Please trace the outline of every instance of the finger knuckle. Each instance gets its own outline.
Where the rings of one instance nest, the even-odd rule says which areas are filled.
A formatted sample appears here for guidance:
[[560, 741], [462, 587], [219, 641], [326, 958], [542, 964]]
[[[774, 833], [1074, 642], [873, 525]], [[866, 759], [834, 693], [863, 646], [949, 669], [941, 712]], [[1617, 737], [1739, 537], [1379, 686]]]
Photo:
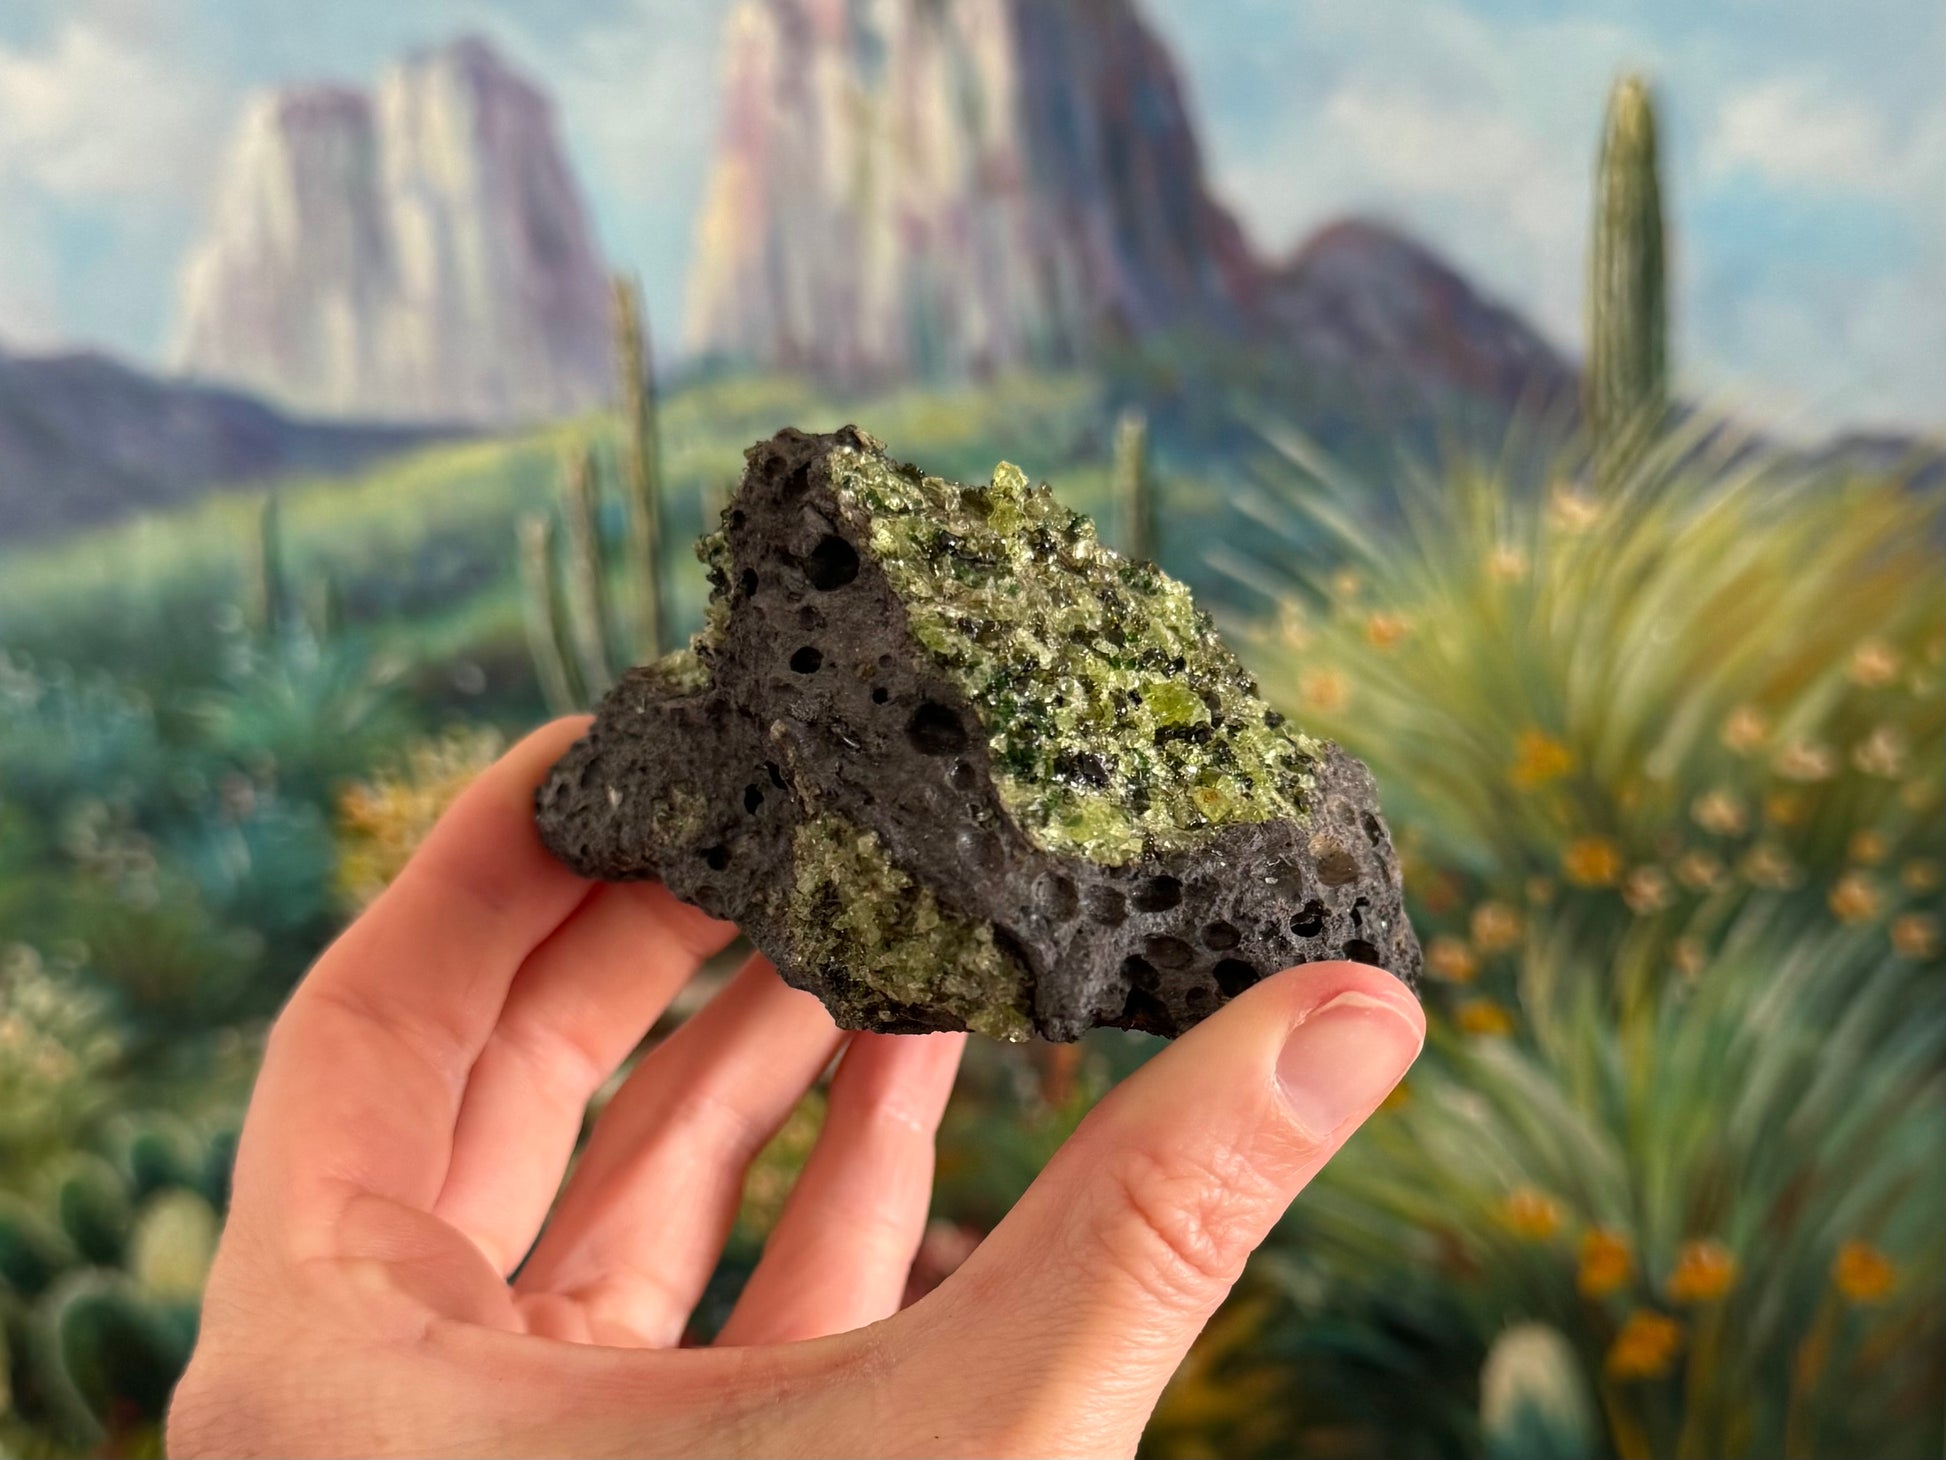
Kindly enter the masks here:
[[1110, 1261], [1153, 1300], [1176, 1307], [1201, 1305], [1234, 1283], [1253, 1244], [1248, 1239], [1249, 1222], [1239, 1213], [1260, 1184], [1245, 1167], [1222, 1156], [1204, 1159], [1127, 1150], [1107, 1162], [1099, 1190], [1106, 1208], [1100, 1238]]

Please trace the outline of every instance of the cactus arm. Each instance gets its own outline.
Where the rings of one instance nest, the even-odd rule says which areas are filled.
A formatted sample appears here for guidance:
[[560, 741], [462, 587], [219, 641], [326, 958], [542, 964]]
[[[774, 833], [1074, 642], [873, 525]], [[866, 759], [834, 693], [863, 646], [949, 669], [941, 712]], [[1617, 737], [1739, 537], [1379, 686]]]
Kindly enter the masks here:
[[562, 505], [565, 524], [565, 580], [569, 633], [583, 690], [591, 699], [605, 692], [613, 680], [607, 641], [609, 618], [593, 453], [584, 447], [568, 454], [562, 478]]
[[662, 656], [668, 635], [668, 615], [660, 564], [660, 459], [650, 340], [637, 284], [625, 276], [614, 278], [614, 311], [621, 400], [626, 433], [625, 492], [627, 531], [626, 557], [634, 611], [634, 656], [640, 663]]
[[546, 703], [552, 713], [565, 714], [585, 707], [586, 701], [575, 689], [564, 633], [566, 616], [556, 558], [554, 521], [545, 513], [535, 512], [525, 515], [518, 524], [519, 562], [523, 591], [524, 620], [530, 653]]
[[1147, 467], [1147, 425], [1145, 415], [1137, 408], [1125, 410], [1117, 422], [1112, 470], [1113, 491], [1124, 556], [1153, 561], [1157, 548], [1157, 524], [1153, 482]]

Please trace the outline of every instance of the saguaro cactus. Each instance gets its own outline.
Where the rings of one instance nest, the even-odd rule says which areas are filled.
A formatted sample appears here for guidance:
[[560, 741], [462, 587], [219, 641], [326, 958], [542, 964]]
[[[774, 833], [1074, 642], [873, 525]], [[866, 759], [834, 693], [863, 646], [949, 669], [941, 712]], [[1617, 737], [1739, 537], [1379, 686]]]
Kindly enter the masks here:
[[659, 560], [661, 479], [651, 344], [636, 282], [619, 274], [613, 281], [614, 314], [622, 412], [625, 432], [624, 484], [627, 530], [627, 563], [635, 616], [634, 653], [638, 660], [660, 657], [666, 647], [668, 615]]
[[1117, 423], [1112, 470], [1112, 487], [1122, 554], [1135, 559], [1153, 560], [1157, 551], [1157, 517], [1154, 486], [1147, 464], [1147, 424], [1145, 414], [1131, 407], [1122, 413]]
[[1666, 255], [1660, 191], [1656, 116], [1649, 85], [1641, 76], [1622, 75], [1615, 84], [1608, 103], [1596, 182], [1587, 309], [1588, 355], [1583, 382], [1585, 415], [1597, 452], [1598, 475], [1612, 482], [1660, 425], [1668, 397]]
[[517, 528], [529, 647], [545, 698], [556, 712], [586, 708], [612, 685], [620, 665], [659, 658], [667, 646], [670, 616], [660, 569], [661, 473], [649, 340], [635, 283], [619, 276], [614, 280], [615, 330], [623, 430], [619, 474], [625, 530], [619, 549], [625, 568], [626, 595], [622, 612], [610, 603], [606, 572], [616, 552], [602, 509], [606, 492], [596, 455], [584, 445], [570, 451], [565, 462], [557, 511], [565, 533], [557, 533], [553, 516], [529, 513]]
[[247, 612], [251, 629], [262, 639], [275, 638], [286, 626], [290, 606], [288, 577], [284, 553], [281, 503], [276, 491], [266, 494], [259, 513], [251, 551], [246, 563], [246, 586]]

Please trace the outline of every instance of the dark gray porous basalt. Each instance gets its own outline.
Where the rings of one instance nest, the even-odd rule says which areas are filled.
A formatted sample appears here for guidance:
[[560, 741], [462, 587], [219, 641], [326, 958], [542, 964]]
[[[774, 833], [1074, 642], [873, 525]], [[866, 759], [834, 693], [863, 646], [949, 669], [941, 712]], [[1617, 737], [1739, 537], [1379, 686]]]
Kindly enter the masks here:
[[1403, 909], [1399, 868], [1368, 770], [1349, 754], [1287, 726], [1174, 579], [1102, 547], [1089, 524], [1003, 462], [990, 485], [959, 486], [889, 460], [871, 437], [853, 427], [823, 436], [788, 429], [756, 447], [720, 530], [698, 544], [713, 587], [705, 627], [691, 649], [628, 672], [602, 702], [592, 731], [561, 759], [537, 795], [539, 829], [551, 851], [586, 877], [662, 880], [675, 895], [740, 926], [792, 984], [818, 995], [844, 1027], [901, 1032], [971, 1029], [1001, 1038], [1071, 1040], [1098, 1024], [1176, 1035], [1266, 975], [1299, 962], [1344, 958], [1380, 965], [1416, 985], [1421, 953]]

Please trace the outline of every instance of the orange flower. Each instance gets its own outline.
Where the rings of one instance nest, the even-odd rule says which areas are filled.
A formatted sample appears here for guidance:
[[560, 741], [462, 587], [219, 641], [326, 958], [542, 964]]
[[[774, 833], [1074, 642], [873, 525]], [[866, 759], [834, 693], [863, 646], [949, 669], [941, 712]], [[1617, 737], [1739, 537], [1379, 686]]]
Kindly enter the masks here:
[[1771, 842], [1761, 842], [1750, 848], [1739, 865], [1745, 878], [1754, 886], [1777, 890], [1787, 890], [1797, 885], [1801, 879], [1801, 873], [1782, 848]]
[[1550, 496], [1549, 517], [1553, 527], [1564, 533], [1579, 533], [1593, 526], [1601, 516], [1601, 505], [1570, 484], [1562, 483], [1555, 486]]
[[1409, 633], [1409, 621], [1401, 615], [1391, 612], [1379, 611], [1371, 614], [1367, 620], [1366, 635], [1368, 642], [1381, 651], [1390, 651]]
[[1900, 878], [1902, 885], [1910, 891], [1923, 892], [1937, 889], [1942, 883], [1942, 871], [1939, 863], [1929, 859], [1918, 859], [1905, 864], [1901, 871]]
[[1893, 1265], [1883, 1252], [1867, 1242], [1852, 1239], [1842, 1245], [1833, 1263], [1832, 1279], [1841, 1295], [1854, 1304], [1870, 1304], [1884, 1299], [1893, 1288], [1896, 1274]]
[[1517, 945], [1521, 936], [1521, 919], [1516, 910], [1507, 904], [1499, 901], [1486, 901], [1475, 908], [1470, 919], [1470, 931], [1474, 945], [1485, 955], [1504, 951]]
[[1647, 864], [1631, 869], [1623, 884], [1622, 896], [1629, 909], [1638, 916], [1647, 916], [1668, 906], [1674, 898], [1668, 877], [1658, 866]]
[[1748, 810], [1742, 800], [1726, 789], [1717, 788], [1706, 792], [1695, 798], [1691, 808], [1692, 818], [1707, 831], [1721, 836], [1739, 836], [1746, 830], [1748, 825]]
[[1828, 903], [1832, 912], [1841, 922], [1856, 923], [1869, 921], [1877, 917], [1881, 909], [1882, 899], [1872, 881], [1862, 873], [1850, 872], [1840, 878], [1828, 894]]
[[1534, 1241], [1546, 1241], [1555, 1235], [1561, 1224], [1561, 1211], [1557, 1202], [1546, 1194], [1529, 1187], [1522, 1187], [1511, 1192], [1502, 1204], [1501, 1215], [1506, 1225], [1519, 1236]]
[[1931, 917], [1920, 913], [1909, 913], [1896, 918], [1890, 927], [1890, 938], [1895, 951], [1902, 957], [1917, 960], [1931, 957], [1939, 950], [1940, 938], [1938, 923]]
[[1747, 755], [1761, 748], [1769, 737], [1770, 727], [1764, 714], [1754, 706], [1744, 705], [1735, 709], [1725, 721], [1720, 731], [1721, 742], [1735, 753]]
[[1700, 1239], [1683, 1243], [1666, 1289], [1671, 1300], [1678, 1303], [1706, 1302], [1721, 1297], [1734, 1283], [1737, 1273], [1737, 1260], [1725, 1245], [1713, 1239]]
[[1513, 583], [1523, 580], [1529, 572], [1529, 562], [1526, 554], [1522, 549], [1510, 544], [1500, 544], [1495, 547], [1488, 556], [1486, 565], [1489, 578], [1499, 583]]
[[1637, 1310], [1629, 1315], [1606, 1355], [1605, 1368], [1611, 1377], [1621, 1380], [1657, 1378], [1667, 1372], [1682, 1341], [1682, 1325], [1667, 1316], [1650, 1310]]
[[1849, 860], [1865, 865], [1875, 865], [1885, 860], [1889, 849], [1885, 838], [1877, 831], [1870, 829], [1859, 829], [1850, 839], [1848, 845]]
[[1688, 979], [1695, 979], [1707, 964], [1708, 954], [1702, 941], [1692, 936], [1684, 936], [1675, 940], [1670, 947], [1671, 960], [1678, 972]]
[[1713, 888], [1722, 880], [1724, 869], [1721, 860], [1712, 853], [1701, 850], [1693, 850], [1683, 854], [1675, 863], [1675, 876], [1682, 885], [1694, 891], [1707, 891]]
[[1503, 1037], [1511, 1034], [1515, 1028], [1513, 1016], [1502, 1006], [1488, 999], [1474, 999], [1461, 1004], [1455, 1014], [1456, 1023], [1461, 1030], [1469, 1034], [1485, 1037]]
[[1867, 688], [1885, 687], [1895, 680], [1902, 664], [1898, 653], [1879, 639], [1867, 639], [1856, 646], [1851, 655], [1847, 669], [1848, 676], [1857, 685]]
[[1623, 866], [1621, 852], [1612, 840], [1604, 837], [1593, 836], [1577, 839], [1566, 848], [1563, 855], [1563, 871], [1569, 881], [1584, 887], [1611, 886], [1619, 879]]
[[1629, 1242], [1622, 1234], [1603, 1228], [1591, 1228], [1581, 1237], [1580, 1261], [1577, 1277], [1577, 1289], [1584, 1297], [1597, 1298], [1606, 1296], [1626, 1286], [1632, 1278], [1634, 1270], [1633, 1254]]
[[1432, 939], [1426, 950], [1426, 962], [1429, 969], [1438, 976], [1459, 983], [1471, 983], [1477, 975], [1479, 964], [1475, 953], [1465, 942], [1449, 935], [1441, 935]]
[[1853, 748], [1852, 763], [1863, 773], [1886, 779], [1894, 779], [1901, 775], [1906, 765], [1909, 749], [1905, 736], [1894, 726], [1879, 726]]
[[1804, 782], [1814, 782], [1829, 779], [1837, 770], [1836, 756], [1828, 747], [1809, 741], [1796, 741], [1780, 750], [1772, 764], [1777, 774], [1789, 780]]
[[1336, 670], [1321, 668], [1307, 671], [1300, 676], [1298, 689], [1300, 697], [1308, 708], [1327, 714], [1336, 713], [1344, 709], [1350, 699], [1350, 686], [1345, 677]]
[[1511, 782], [1517, 789], [1533, 789], [1572, 772], [1577, 761], [1569, 746], [1538, 729], [1530, 729], [1521, 733], [1517, 742], [1515, 757], [1508, 776]]

